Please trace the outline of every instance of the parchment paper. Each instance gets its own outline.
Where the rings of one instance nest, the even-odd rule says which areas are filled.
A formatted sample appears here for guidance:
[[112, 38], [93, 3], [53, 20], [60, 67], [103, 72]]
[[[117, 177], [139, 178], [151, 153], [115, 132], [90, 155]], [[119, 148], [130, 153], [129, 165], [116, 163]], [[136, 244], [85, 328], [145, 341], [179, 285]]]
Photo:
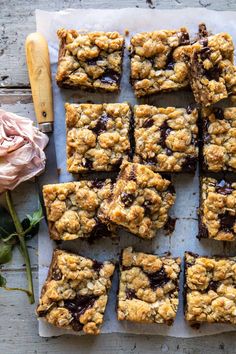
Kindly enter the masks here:
[[[188, 27], [192, 35], [197, 32], [197, 27], [200, 22], [205, 22], [209, 30], [215, 33], [223, 31], [229, 32], [233, 37], [236, 44], [236, 12], [217, 12], [204, 9], [159, 10], [127, 8], [119, 10], [71, 9], [55, 12], [36, 10], [37, 31], [41, 32], [48, 40], [50, 53], [53, 82], [55, 125], [55, 138], [58, 167], [61, 171], [60, 182], [72, 180], [71, 176], [66, 171], [65, 136], [65, 118], [64, 105], [65, 101], [82, 103], [90, 100], [95, 103], [128, 101], [132, 104], [137, 103], [129, 83], [129, 62], [127, 50], [125, 54], [120, 94], [99, 94], [59, 89], [55, 83], [55, 76], [58, 50], [57, 29], [61, 27], [92, 31], [96, 30], [113, 31], [118, 31], [122, 33], [128, 28], [130, 35], [137, 32], [164, 29], [176, 29], [182, 26]], [[142, 240], [125, 232], [121, 233], [116, 240], [100, 240], [92, 245], [80, 240], [64, 243], [62, 247], [99, 260], [112, 259], [118, 260], [118, 255], [122, 248], [132, 245], [134, 249], [161, 254], [169, 250], [174, 256], [183, 256], [185, 249], [204, 255], [235, 255], [234, 244], [226, 245], [217, 241], [203, 239], [200, 243], [196, 237], [198, 230], [197, 219], [198, 197], [198, 180], [197, 172], [195, 176], [187, 175], [180, 175], [173, 178], [177, 193], [177, 201], [171, 212], [177, 219], [175, 230], [171, 236], [165, 236], [162, 230], [158, 231], [156, 239], [149, 241]], [[116, 332], [127, 333], [165, 335], [179, 337], [191, 337], [207, 335], [235, 330], [235, 326], [219, 324], [212, 325], [204, 324], [197, 330], [192, 328], [184, 321], [182, 292], [183, 286], [183, 275], [181, 276], [180, 289], [180, 304], [176, 320], [172, 327], [154, 324], [136, 324], [124, 321], [118, 322], [116, 318], [116, 311], [115, 306], [118, 281], [116, 273], [115, 275], [102, 329], [102, 333], [112, 333]], [[40, 290], [46, 277], [51, 258], [52, 251], [55, 246], [49, 238], [46, 224], [44, 224], [39, 234], [39, 286]], [[157, 95], [150, 98], [139, 100], [139, 103], [147, 103], [159, 106], [168, 106], [185, 107], [194, 100], [190, 92], [183, 91]], [[40, 320], [39, 325], [39, 335], [45, 337], [57, 336], [63, 334], [76, 333], [58, 329]], [[130, 37], [126, 37], [127, 44]]]

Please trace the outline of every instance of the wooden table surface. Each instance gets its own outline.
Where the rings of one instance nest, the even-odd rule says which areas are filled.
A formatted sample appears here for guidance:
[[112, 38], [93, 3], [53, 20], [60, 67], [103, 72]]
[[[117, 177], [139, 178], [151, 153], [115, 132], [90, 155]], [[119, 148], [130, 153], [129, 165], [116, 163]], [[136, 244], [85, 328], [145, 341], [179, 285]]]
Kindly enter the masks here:
[[[29, 305], [25, 294], [0, 290], [0, 354], [28, 354], [65, 353], [76, 354], [95, 353], [99, 354], [124, 353], [144, 353], [149, 354], [153, 353], [216, 354], [226, 353], [231, 354], [236, 353], [236, 333], [229, 333], [213, 336], [189, 339], [182, 339], [158, 336], [142, 336], [118, 334], [108, 335], [101, 335], [97, 337], [86, 336], [82, 337], [66, 336], [46, 339], [38, 337], [38, 325], [34, 313], [35, 307]], [[67, 8], [91, 8], [152, 7], [152, 3], [158, 9], [165, 8], [202, 7], [218, 10], [236, 10], [236, 0], [152, 0], [112, 0], [50, 0], [0, 0], [0, 107], [7, 110], [29, 117], [34, 117], [34, 113], [25, 62], [24, 41], [28, 33], [35, 31], [35, 20], [34, 13], [35, 9], [56, 10]], [[28, 211], [31, 212], [37, 205], [37, 198], [34, 182], [28, 182], [21, 185], [14, 193], [14, 199], [22, 216]], [[10, 285], [23, 287], [25, 283], [24, 265], [21, 256], [16, 252], [13, 261], [4, 267], [3, 271], [7, 278]], [[36, 295], [38, 291], [37, 256], [37, 238], [31, 241], [30, 249]]]

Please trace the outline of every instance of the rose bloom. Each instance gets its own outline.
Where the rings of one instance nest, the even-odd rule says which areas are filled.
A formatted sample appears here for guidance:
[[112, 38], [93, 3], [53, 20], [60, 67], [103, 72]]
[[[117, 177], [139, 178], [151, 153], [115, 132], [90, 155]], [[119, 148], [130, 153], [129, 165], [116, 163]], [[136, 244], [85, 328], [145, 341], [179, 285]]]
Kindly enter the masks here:
[[48, 142], [48, 136], [40, 132], [38, 128], [34, 127], [33, 122], [29, 119], [17, 115], [0, 109], [0, 193], [1, 193], [7, 190], [12, 190], [22, 182], [27, 180], [39, 174], [44, 170], [46, 162], [46, 157], [43, 150], [46, 146]]

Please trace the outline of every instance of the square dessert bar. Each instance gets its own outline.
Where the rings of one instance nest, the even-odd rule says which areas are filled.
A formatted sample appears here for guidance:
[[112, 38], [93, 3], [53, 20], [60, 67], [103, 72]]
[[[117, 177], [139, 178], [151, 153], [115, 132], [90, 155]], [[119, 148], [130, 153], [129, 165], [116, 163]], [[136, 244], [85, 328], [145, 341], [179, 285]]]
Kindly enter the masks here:
[[42, 289], [38, 307], [36, 311], [39, 318], [42, 318], [54, 326], [65, 329], [71, 329], [75, 331], [82, 331], [87, 334], [99, 334], [103, 319], [108, 297], [108, 293], [111, 286], [111, 280], [115, 267], [110, 261], [100, 262], [61, 250], [55, 250], [53, 256], [48, 275], [44, 285]]
[[69, 172], [76, 173], [90, 171], [107, 171], [118, 170], [123, 160], [128, 159], [131, 151], [129, 136], [131, 113], [130, 105], [126, 103], [102, 104], [73, 104], [65, 103], [66, 114], [67, 136], [67, 168]]
[[57, 33], [60, 41], [58, 63], [58, 68], [56, 78], [57, 83], [60, 87], [77, 88], [83, 88], [87, 89], [108, 91], [112, 92], [118, 90], [121, 76], [124, 41], [124, 37], [117, 32], [92, 32], [84, 33], [73, 30], [60, 29]]
[[83, 181], [46, 185], [43, 188], [44, 203], [46, 208], [49, 231], [51, 238], [55, 240], [73, 240], [79, 238], [95, 238], [110, 235], [110, 231], [108, 230], [108, 226], [102, 223], [98, 216], [98, 210], [101, 202], [110, 197], [112, 189], [112, 184], [110, 179], [102, 181]]
[[207, 171], [217, 172], [224, 171], [236, 171], [236, 107], [224, 108], [219, 108], [215, 107], [213, 108], [205, 108], [202, 110], [203, 140], [203, 154], [202, 159], [203, 165], [203, 169]]
[[120, 281], [118, 297], [118, 320], [126, 320], [144, 323], [155, 323], [171, 325], [175, 319], [178, 308], [179, 280], [181, 259], [168, 256], [159, 257], [159, 256], [138, 252], [134, 252], [130, 246], [123, 251], [120, 269]]
[[102, 204], [101, 209], [104, 219], [124, 228], [142, 238], [146, 239], [150, 239], [154, 237], [157, 230], [165, 225], [168, 220], [168, 211], [175, 201], [175, 190], [171, 183], [171, 181], [164, 178], [159, 174], [152, 171], [146, 166], [136, 163], [124, 162], [121, 168], [121, 171], [113, 188], [112, 196]]
[[131, 38], [130, 53], [131, 51], [131, 81], [134, 90], [137, 97], [148, 95], [162, 91], [167, 91], [181, 89], [189, 85], [187, 66], [182, 57], [178, 52], [175, 57], [175, 51], [178, 47], [190, 44], [189, 35], [186, 28], [182, 28], [178, 30], [164, 30], [149, 32], [138, 33]]
[[221, 257], [208, 257], [200, 256], [186, 251], [185, 258], [185, 293], [186, 297], [185, 312], [185, 316], [186, 320], [193, 324], [200, 324], [204, 322], [211, 323], [227, 323], [236, 324], [236, 276], [236, 257], [225, 258]]
[[236, 183], [231, 183], [224, 180], [217, 180], [213, 178], [203, 177], [201, 180], [200, 203], [199, 218], [199, 238], [210, 238], [223, 241], [232, 241], [236, 240]]
[[134, 162], [138, 162], [147, 165], [154, 171], [171, 172], [191, 172], [195, 170], [198, 157], [198, 128], [197, 124], [198, 116], [198, 111], [190, 106], [187, 109], [170, 107], [166, 108], [159, 108], [147, 105], [137, 105], [134, 108], [135, 132], [134, 130], [135, 142], [135, 147]]
[[228, 97], [228, 95], [235, 91], [236, 81], [236, 69], [233, 64], [233, 57], [234, 47], [231, 36], [226, 33], [221, 33], [203, 38], [192, 45], [191, 53], [189, 63], [189, 74], [190, 82], [196, 102], [204, 106], [208, 106]]

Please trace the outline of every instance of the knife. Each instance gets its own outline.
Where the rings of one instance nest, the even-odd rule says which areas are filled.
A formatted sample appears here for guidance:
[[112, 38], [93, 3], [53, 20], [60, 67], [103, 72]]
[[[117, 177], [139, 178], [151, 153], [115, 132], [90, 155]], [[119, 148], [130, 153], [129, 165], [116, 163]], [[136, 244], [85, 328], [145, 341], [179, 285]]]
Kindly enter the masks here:
[[40, 175], [37, 179], [40, 201], [46, 218], [42, 193], [42, 188], [44, 184], [58, 183], [58, 175], [57, 168], [55, 147], [53, 130], [54, 126], [53, 104], [52, 87], [51, 78], [50, 61], [47, 41], [40, 33], [36, 32], [27, 36], [25, 44], [26, 54], [26, 58], [29, 76], [33, 99], [35, 113], [40, 131], [47, 134], [49, 138], [49, 142], [45, 150], [46, 158], [46, 165], [44, 173]]

